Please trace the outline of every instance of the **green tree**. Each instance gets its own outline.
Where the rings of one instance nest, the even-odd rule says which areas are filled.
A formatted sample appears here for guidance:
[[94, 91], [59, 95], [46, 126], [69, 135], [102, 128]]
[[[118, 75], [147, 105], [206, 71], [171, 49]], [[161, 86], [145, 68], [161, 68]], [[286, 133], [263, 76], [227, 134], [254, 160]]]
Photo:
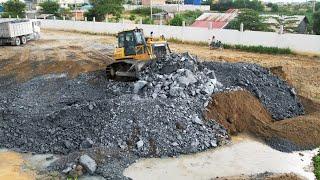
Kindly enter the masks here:
[[58, 13], [58, 17], [66, 17], [66, 19], [71, 19], [72, 15], [71, 10], [68, 8], [60, 8]]
[[25, 15], [25, 11], [26, 7], [25, 3], [22, 2], [18, 0], [10, 0], [8, 1], [3, 4], [4, 10], [7, 14], [12, 16], [13, 17], [19, 16], [20, 17], [24, 17]]
[[225, 11], [232, 8], [241, 9], [245, 8], [252, 9], [258, 11], [262, 11], [264, 10], [264, 6], [261, 1], [257, 0], [219, 0], [217, 3], [213, 4], [212, 3], [211, 9], [214, 10], [221, 11]]
[[314, 13], [313, 18], [313, 30], [314, 34], [320, 35], [320, 10], [318, 10], [318, 11]]
[[279, 6], [276, 4], [272, 4], [271, 8], [271, 12], [278, 12], [279, 10]]
[[41, 9], [42, 13], [47, 14], [52, 14], [57, 15], [59, 10], [59, 6], [58, 2], [51, 0], [47, 0], [39, 4], [42, 9], [42, 11]]
[[110, 14], [120, 17], [123, 10], [123, 0], [90, 0], [90, 4], [93, 6], [86, 14], [89, 20], [92, 20], [94, 16], [95, 17], [97, 21], [101, 21], [105, 20], [105, 16], [106, 14]]
[[260, 17], [258, 12], [251, 9], [241, 9], [239, 14], [238, 17], [229, 23], [228, 27], [232, 29], [238, 29], [240, 28], [240, 24], [242, 23], [244, 24], [244, 28], [245, 30], [260, 31], [270, 31], [267, 24], [265, 23], [264, 22], [264, 18]]
[[320, 2], [317, 2], [315, 6], [315, 11], [316, 11], [320, 10]]

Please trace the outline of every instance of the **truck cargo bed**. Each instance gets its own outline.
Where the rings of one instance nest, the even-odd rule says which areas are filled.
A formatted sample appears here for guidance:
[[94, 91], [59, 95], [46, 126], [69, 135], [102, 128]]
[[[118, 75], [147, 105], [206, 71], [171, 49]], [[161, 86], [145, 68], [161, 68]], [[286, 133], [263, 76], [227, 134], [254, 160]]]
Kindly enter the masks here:
[[12, 20], [14, 21], [0, 22], [0, 38], [10, 38], [17, 37], [25, 35], [32, 34], [33, 32], [32, 22], [28, 20]]

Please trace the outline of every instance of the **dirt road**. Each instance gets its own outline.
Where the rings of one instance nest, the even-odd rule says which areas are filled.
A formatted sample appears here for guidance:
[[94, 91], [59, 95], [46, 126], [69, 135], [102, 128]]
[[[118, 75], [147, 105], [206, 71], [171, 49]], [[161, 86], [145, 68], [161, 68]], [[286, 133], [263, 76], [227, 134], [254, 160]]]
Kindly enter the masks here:
[[72, 77], [73, 77], [79, 74], [104, 68], [109, 61], [113, 51], [113, 46], [109, 43], [113, 41], [113, 38], [107, 37], [92, 36], [80, 34], [55, 32], [45, 32], [42, 33], [41, 40], [30, 42], [26, 45], [18, 47], [8, 46], [4, 46], [0, 47], [0, 68], [1, 66], [0, 75], [1, 77], [10, 76], [15, 76], [18, 81], [24, 81], [36, 76], [45, 74], [56, 73], [67, 73]]

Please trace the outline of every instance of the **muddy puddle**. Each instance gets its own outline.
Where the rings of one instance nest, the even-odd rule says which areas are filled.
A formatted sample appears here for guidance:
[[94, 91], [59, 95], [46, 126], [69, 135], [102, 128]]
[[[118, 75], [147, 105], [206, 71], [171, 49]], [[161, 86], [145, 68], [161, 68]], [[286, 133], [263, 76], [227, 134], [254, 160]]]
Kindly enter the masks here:
[[0, 179], [7, 180], [28, 180], [35, 179], [35, 174], [33, 171], [24, 169], [23, 167], [24, 161], [23, 156], [17, 153], [1, 150], [0, 153]]
[[53, 154], [34, 155], [31, 153], [20, 153], [12, 151], [5, 149], [0, 149], [0, 180], [29, 180], [42, 179], [41, 176], [38, 176], [37, 172], [44, 170], [54, 161], [58, 158], [57, 157], [52, 155]]
[[181, 180], [204, 179], [208, 179], [225, 176], [235, 176], [243, 174], [246, 175], [268, 172], [279, 173], [294, 173], [308, 179], [314, 179], [315, 177], [312, 171], [312, 157], [317, 153], [317, 149], [309, 151], [299, 151], [291, 153], [284, 153], [273, 149], [259, 141], [246, 135], [241, 135], [232, 139], [234, 143], [217, 149], [191, 155], [186, 155], [175, 158], [166, 158], [162, 159], [156, 158], [140, 160], [129, 167], [124, 171], [124, 175], [132, 178], [136, 180], [163, 179], [177, 179]]

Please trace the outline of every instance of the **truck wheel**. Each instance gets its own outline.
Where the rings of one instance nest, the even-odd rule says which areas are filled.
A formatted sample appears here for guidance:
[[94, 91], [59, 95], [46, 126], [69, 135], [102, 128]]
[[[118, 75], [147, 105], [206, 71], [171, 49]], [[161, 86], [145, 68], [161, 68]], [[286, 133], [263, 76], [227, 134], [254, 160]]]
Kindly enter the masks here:
[[15, 38], [14, 41], [14, 45], [19, 46], [21, 43], [20, 38]]
[[22, 44], [26, 44], [27, 42], [27, 40], [25, 36], [22, 36], [21, 38], [21, 42]]

